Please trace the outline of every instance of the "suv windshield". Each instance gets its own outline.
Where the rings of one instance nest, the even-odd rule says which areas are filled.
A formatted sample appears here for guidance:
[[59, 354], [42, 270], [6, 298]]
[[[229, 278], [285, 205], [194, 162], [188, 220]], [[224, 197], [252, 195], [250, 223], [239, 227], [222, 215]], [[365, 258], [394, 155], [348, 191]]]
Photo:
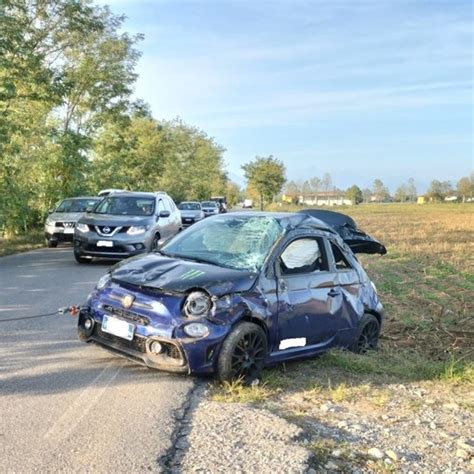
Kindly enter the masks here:
[[95, 206], [101, 199], [64, 199], [59, 205], [54, 212], [67, 213], [82, 212], [86, 212], [87, 208]]
[[201, 206], [199, 203], [187, 202], [182, 202], [178, 207], [179, 210], [201, 210]]
[[207, 202], [202, 202], [202, 207], [206, 207], [208, 208], [213, 207], [217, 207], [217, 203], [213, 201], [205, 201]]
[[129, 196], [116, 196], [112, 195], [105, 198], [97, 207], [94, 212], [98, 214], [125, 215], [150, 216], [154, 211], [154, 198], [149, 198]]
[[161, 252], [165, 255], [202, 261], [239, 270], [258, 271], [261, 267], [271, 248], [283, 233], [283, 229], [275, 219], [266, 216], [258, 217], [236, 217], [230, 215], [197, 223], [187, 231], [177, 236], [162, 248]]

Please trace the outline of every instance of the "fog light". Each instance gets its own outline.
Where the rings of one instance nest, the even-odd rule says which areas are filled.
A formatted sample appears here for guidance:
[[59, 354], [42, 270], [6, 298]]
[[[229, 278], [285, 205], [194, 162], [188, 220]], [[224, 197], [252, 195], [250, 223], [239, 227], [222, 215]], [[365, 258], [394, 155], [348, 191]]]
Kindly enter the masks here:
[[138, 243], [139, 244], [135, 244], [136, 251], [137, 250], [141, 250], [145, 248], [144, 244]]
[[204, 324], [200, 323], [191, 323], [186, 325], [183, 329], [186, 334], [191, 337], [196, 338], [207, 336], [209, 333], [208, 327]]
[[157, 354], [161, 353], [163, 349], [163, 347], [161, 343], [157, 341], [153, 341], [150, 345], [150, 350], [152, 353]]
[[84, 323], [84, 326], [86, 330], [90, 330], [93, 324], [92, 320], [89, 318], [87, 318]]

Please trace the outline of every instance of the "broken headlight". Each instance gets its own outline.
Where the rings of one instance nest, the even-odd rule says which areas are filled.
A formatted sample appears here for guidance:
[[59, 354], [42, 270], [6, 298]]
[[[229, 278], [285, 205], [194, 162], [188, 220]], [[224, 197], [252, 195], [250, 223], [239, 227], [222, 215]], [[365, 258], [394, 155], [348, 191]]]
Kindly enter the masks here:
[[185, 315], [189, 317], [198, 317], [206, 315], [209, 311], [211, 309], [212, 303], [211, 299], [208, 294], [202, 291], [193, 291], [188, 295], [184, 304], [183, 310]]

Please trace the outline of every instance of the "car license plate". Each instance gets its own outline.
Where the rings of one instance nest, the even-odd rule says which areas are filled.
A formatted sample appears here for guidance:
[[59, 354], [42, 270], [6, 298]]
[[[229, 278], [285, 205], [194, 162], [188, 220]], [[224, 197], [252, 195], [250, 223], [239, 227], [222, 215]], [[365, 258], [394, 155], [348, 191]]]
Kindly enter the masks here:
[[74, 228], [72, 227], [68, 227], [64, 228], [64, 233], [67, 234], [73, 234], [74, 232]]
[[135, 326], [125, 321], [112, 317], [104, 315], [102, 323], [102, 330], [107, 333], [129, 340], [133, 340], [134, 334]]
[[184, 221], [186, 222], [190, 222], [193, 220], [189, 218], [185, 218]]
[[109, 241], [99, 240], [96, 245], [98, 246], [96, 247], [113, 247], [113, 241]]

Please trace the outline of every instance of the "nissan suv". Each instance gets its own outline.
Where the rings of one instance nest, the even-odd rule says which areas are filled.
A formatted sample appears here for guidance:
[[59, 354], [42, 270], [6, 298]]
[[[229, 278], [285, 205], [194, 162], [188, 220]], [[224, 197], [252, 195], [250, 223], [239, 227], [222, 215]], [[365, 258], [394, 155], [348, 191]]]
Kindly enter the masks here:
[[143, 192], [114, 192], [106, 197], [94, 208], [93, 212], [88, 212], [77, 223], [74, 234], [74, 255], [77, 263], [88, 263], [94, 257], [119, 259], [151, 251], [157, 247], [160, 240], [169, 238], [181, 230], [182, 226], [180, 213], [170, 196], [162, 192], [153, 193]]

